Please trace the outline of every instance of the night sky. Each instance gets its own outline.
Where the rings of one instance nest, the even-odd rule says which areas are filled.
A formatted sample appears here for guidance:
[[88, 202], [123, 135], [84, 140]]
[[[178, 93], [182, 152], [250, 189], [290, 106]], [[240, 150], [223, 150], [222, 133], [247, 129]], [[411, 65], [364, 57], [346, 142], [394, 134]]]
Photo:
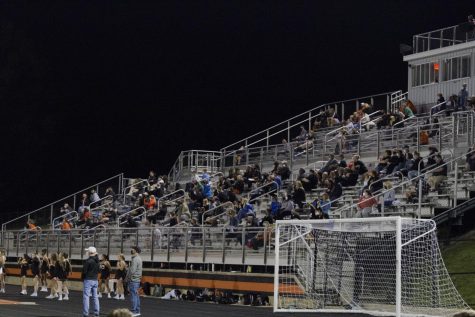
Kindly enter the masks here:
[[471, 1], [222, 1], [23, 1], [0, 1], [0, 91], [1, 117], [0, 207], [2, 217], [10, 217], [9, 213], [33, 209], [122, 171], [129, 177], [145, 176], [150, 168], [166, 175], [181, 150], [194, 149], [215, 150], [322, 103], [407, 88], [407, 68], [399, 52], [399, 43], [413, 44], [411, 35], [464, 22], [475, 7]]

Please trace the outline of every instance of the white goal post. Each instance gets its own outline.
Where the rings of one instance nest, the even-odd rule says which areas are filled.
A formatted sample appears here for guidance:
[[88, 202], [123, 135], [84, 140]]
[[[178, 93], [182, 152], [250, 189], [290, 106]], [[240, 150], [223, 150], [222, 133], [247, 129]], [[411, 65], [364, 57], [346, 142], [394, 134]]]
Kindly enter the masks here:
[[447, 316], [470, 308], [461, 297], [451, 280], [441, 256], [436, 234], [436, 223], [431, 220], [395, 217], [373, 218], [318, 220], [285, 220], [276, 222], [275, 247], [274, 312], [352, 312], [394, 316]]

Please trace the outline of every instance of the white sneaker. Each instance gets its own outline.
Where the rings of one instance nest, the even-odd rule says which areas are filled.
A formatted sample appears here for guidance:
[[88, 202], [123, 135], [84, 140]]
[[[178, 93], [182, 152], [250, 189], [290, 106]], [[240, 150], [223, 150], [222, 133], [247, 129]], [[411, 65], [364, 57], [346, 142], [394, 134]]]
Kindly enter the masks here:
[[27, 295], [27, 291], [26, 290], [22, 290], [20, 293], [23, 295]]
[[102, 298], [102, 293], [98, 293], [98, 298]]
[[121, 296], [117, 295], [113, 298], [117, 300], [121, 298], [119, 297]]
[[0, 292], [1, 293], [5, 293], [5, 289], [1, 289]]
[[55, 296], [51, 294], [45, 298], [47, 299], [51, 299], [55, 298]]
[[41, 292], [48, 292], [48, 289], [46, 287], [42, 287], [40, 291]]
[[59, 294], [57, 292], [55, 295], [54, 293], [54, 298], [58, 298], [59, 296]]
[[64, 294], [63, 300], [69, 300], [69, 298], [67, 294], [65, 296]]
[[109, 298], [110, 300], [111, 296], [110, 293], [107, 293], [107, 298]]
[[58, 301], [62, 301], [63, 299], [61, 294], [58, 299]]
[[38, 297], [38, 296], [37, 292], [32, 293], [30, 296], [33, 297]]
[[125, 298], [123, 294], [119, 296], [120, 301], [121, 300], [125, 300]]

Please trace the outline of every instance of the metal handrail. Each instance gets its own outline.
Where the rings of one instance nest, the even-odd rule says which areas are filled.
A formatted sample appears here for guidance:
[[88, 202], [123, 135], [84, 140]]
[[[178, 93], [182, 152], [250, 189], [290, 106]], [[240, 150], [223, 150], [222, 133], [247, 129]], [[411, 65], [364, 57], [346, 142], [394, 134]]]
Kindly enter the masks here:
[[140, 184], [145, 183], [146, 183], [148, 188], [150, 185], [147, 179], [141, 179], [140, 181], [125, 187], [122, 189], [123, 201], [125, 201], [126, 194], [127, 190], [128, 190]]
[[[210, 213], [210, 212], [220, 208], [224, 208], [224, 206], [229, 205], [231, 205], [231, 207], [234, 207], [234, 204], [232, 202], [228, 201], [224, 203], [206, 211], [202, 214], [201, 224], [204, 225], [204, 223], [205, 215]], [[224, 214], [226, 212], [225, 210]]]
[[427, 166], [423, 169], [421, 171], [421, 163], [423, 163], [424, 159], [427, 159], [431, 157], [436, 157], [434, 156], [440, 155], [442, 156], [444, 151], [448, 151], [451, 159], [453, 159], [454, 153], [452, 150], [448, 149], [444, 149], [439, 152], [434, 153], [424, 158], [421, 158], [421, 159], [418, 164], [418, 175], [422, 172], [423, 172], [429, 169], [430, 167], [431, 166], [427, 167]]
[[[281, 125], [289, 122], [292, 120], [310, 113], [313, 111], [318, 110], [324, 107], [333, 106], [336, 104], [348, 102], [352, 101], [356, 101], [387, 95], [394, 93], [395, 92], [387, 92], [383, 93], [372, 95], [337, 101], [326, 103], [315, 107], [307, 111], [295, 116], [290, 118], [270, 127], [263, 130], [250, 136], [240, 140], [221, 149], [221, 151], [228, 149], [228, 148], [241, 143], [253, 137], [266, 132], [269, 130]], [[286, 130], [285, 128], [284, 131]]]
[[247, 194], [247, 198], [250, 199], [251, 195], [257, 191], [266, 187], [270, 185], [275, 184], [277, 189], [278, 187], [279, 189], [279, 186], [277, 182], [276, 181], [273, 181], [269, 182], [263, 185], [252, 190]]
[[[6, 222], [2, 224], [2, 231], [6, 230], [6, 225], [21, 219], [25, 217], [27, 217], [48, 207], [52, 207], [56, 204], [76, 195], [84, 192], [91, 188], [96, 187], [103, 183], [107, 182], [115, 178], [119, 177], [119, 178], [123, 177], [123, 173], [121, 173], [102, 181], [95, 184], [87, 187], [72, 194], [64, 197], [49, 204], [43, 206], [35, 210], [22, 215]], [[119, 181], [119, 186], [121, 186], [120, 183]], [[51, 219], [52, 221], [52, 216]]]
[[127, 221], [120, 222], [121, 219], [130, 214], [134, 212], [139, 210], [143, 210], [143, 212], [142, 213], [138, 215], [133, 217], [135, 220], [135, 218], [143, 216], [147, 211], [143, 206], [139, 206], [141, 207], [138, 207], [129, 211], [118, 216], [117, 221], [117, 225], [118, 227], [123, 224], [127, 222]]
[[437, 112], [436, 114], [432, 114], [432, 109], [437, 108], [435, 107], [439, 107], [447, 102], [448, 101], [443, 101], [445, 102], [442, 102], [438, 104], [436, 104], [430, 108], [429, 115], [429, 117], [431, 117], [443, 111], [445, 111], [445, 109]]
[[[87, 209], [91, 210], [93, 205], [98, 203], [101, 202], [106, 201], [108, 199], [113, 199], [113, 196], [112, 195], [108, 195], [96, 201], [91, 203], [88, 205]], [[96, 208], [102, 206], [100, 205], [95, 207], [93, 208]]]
[[67, 220], [75, 219], [79, 219], [78, 216], [78, 212], [76, 211], [71, 211], [67, 213], [59, 216], [53, 219], [53, 220], [52, 224], [51, 224], [53, 228], [57, 228], [55, 227], [59, 225], [55, 225], [56, 220], [63, 219], [67, 217], [69, 215], [74, 214], [76, 215], [71, 218]]
[[[106, 226], [101, 224], [101, 225], [96, 226], [91, 228], [85, 229], [84, 229], [81, 231], [80, 232], [81, 235], [84, 235], [90, 232], [90, 231], [94, 231], [94, 232], [98, 230], [99, 229], [107, 229], [107, 227]], [[87, 237], [83, 237], [83, 240], [87, 240], [93, 237], [94, 236], [91, 236]]]
[[157, 199], [156, 205], [157, 203], [157, 208], [159, 208], [160, 204], [161, 201], [165, 199], [163, 198], [169, 197], [177, 193], [181, 192], [183, 193], [182, 196], [180, 196], [176, 198], [169, 200], [166, 201], [171, 202], [184, 198], [186, 193], [183, 189], [179, 189], [173, 192], [163, 196]]

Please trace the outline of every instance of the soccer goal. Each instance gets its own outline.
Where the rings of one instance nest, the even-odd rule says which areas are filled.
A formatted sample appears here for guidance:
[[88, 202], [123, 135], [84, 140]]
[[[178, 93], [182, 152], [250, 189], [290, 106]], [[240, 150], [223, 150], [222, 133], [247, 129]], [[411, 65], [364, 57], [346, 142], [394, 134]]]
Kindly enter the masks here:
[[277, 221], [276, 228], [274, 298], [274, 312], [354, 312], [378, 315], [407, 316], [444, 316], [470, 309], [454, 286], [445, 267], [439, 248], [436, 233], [436, 224], [431, 220], [422, 220], [397, 217], [324, 220], [299, 220]]

